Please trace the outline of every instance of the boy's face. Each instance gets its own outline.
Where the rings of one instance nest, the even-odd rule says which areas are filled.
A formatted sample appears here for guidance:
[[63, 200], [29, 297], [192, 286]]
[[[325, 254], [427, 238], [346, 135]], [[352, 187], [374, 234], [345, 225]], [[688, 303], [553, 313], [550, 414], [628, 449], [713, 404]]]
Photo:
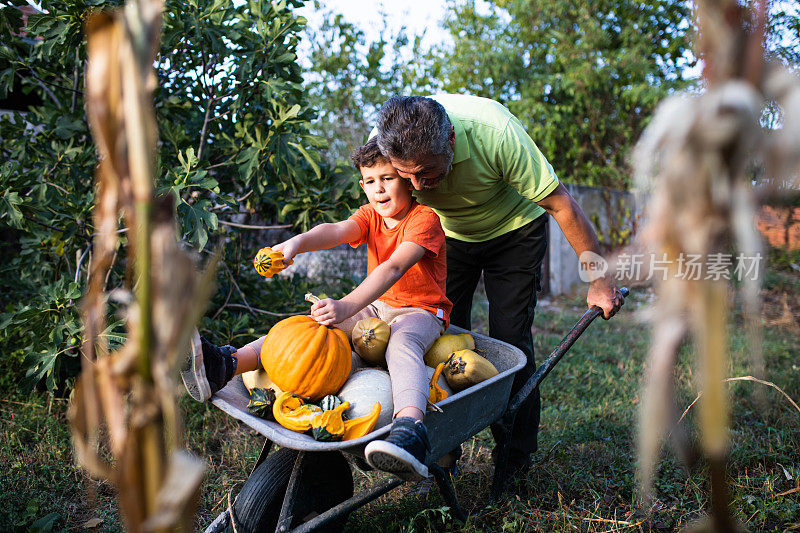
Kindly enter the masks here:
[[400, 177], [392, 165], [387, 161], [380, 161], [371, 167], [360, 167], [362, 178], [359, 183], [365, 193], [370, 204], [378, 214], [385, 218], [392, 218], [398, 215], [403, 215], [405, 210], [410, 204], [412, 199], [409, 181]]

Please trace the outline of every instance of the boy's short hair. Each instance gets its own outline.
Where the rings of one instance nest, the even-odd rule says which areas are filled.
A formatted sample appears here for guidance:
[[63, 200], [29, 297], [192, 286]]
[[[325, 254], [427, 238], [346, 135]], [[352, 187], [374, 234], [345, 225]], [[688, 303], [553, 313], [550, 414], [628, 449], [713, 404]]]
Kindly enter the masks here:
[[351, 153], [351, 161], [355, 168], [359, 169], [362, 167], [371, 167], [379, 163], [389, 163], [389, 160], [380, 150], [377, 143], [377, 137], [373, 137], [367, 141], [364, 145], [357, 148]]

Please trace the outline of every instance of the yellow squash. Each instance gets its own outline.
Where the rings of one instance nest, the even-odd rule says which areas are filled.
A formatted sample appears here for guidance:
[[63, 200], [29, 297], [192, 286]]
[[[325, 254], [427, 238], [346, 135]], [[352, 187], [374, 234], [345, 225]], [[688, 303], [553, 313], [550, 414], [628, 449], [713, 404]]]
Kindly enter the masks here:
[[469, 349], [464, 349], [454, 353], [444, 366], [443, 372], [448, 385], [455, 391], [459, 391], [472, 386], [498, 374], [497, 370], [491, 362]]
[[288, 429], [299, 432], [305, 432], [312, 428], [312, 420], [318, 415], [322, 413], [322, 409], [316, 405], [310, 404], [305, 404], [303, 400], [299, 397], [290, 392], [282, 392], [276, 399], [273, 405], [273, 415], [275, 419], [279, 424]]
[[345, 432], [341, 440], [350, 440], [359, 438], [371, 432], [375, 426], [381, 411], [381, 404], [376, 401], [370, 414], [354, 419], [344, 421]]
[[351, 337], [355, 350], [361, 358], [371, 364], [386, 367], [386, 363], [385, 354], [391, 332], [390, 327], [387, 323], [382, 320], [375, 317], [370, 317], [358, 321], [354, 327]]
[[453, 352], [464, 349], [474, 350], [475, 346], [474, 340], [470, 334], [447, 334], [439, 337], [424, 356], [424, 362], [428, 367], [436, 368], [438, 364], [447, 360]]
[[350, 406], [346, 401], [333, 409], [325, 410], [314, 418], [311, 423], [312, 434], [315, 440], [326, 442], [341, 440], [345, 432], [345, 427], [343, 417], [343, 412]]
[[438, 381], [442, 373], [445, 366], [444, 361], [437, 366], [429, 384], [429, 401], [434, 404], [448, 397], [448, 393], [438, 385]]
[[273, 383], [266, 371], [259, 367], [259, 369], [242, 373], [242, 381], [249, 392], [256, 388], [267, 389], [271, 389], [278, 395], [283, 392], [278, 386]]

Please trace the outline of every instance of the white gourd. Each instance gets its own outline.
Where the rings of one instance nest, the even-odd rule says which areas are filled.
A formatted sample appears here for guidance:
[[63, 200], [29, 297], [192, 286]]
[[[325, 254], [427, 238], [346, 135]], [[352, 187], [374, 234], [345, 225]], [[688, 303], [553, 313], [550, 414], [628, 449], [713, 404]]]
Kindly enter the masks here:
[[357, 418], [369, 414], [376, 402], [381, 403], [381, 411], [375, 429], [391, 423], [393, 414], [393, 407], [390, 374], [383, 370], [372, 368], [363, 368], [353, 373], [344, 385], [337, 395], [343, 402], [349, 402], [351, 406], [344, 414], [346, 419]]

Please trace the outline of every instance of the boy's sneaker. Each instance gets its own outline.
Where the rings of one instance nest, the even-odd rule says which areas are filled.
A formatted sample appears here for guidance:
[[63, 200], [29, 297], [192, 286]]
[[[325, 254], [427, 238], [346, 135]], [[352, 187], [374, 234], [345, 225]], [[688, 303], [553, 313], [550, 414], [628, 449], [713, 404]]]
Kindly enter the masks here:
[[428, 478], [428, 469], [425, 463], [426, 453], [431, 450], [426, 427], [422, 422], [409, 417], [399, 417], [393, 423], [392, 428], [385, 440], [378, 440], [370, 442], [365, 449], [366, 460], [373, 468], [393, 474], [405, 480], [414, 481]]
[[228, 345], [220, 347], [210, 343], [195, 330], [190, 340], [190, 350], [186, 357], [181, 372], [181, 376], [186, 389], [190, 396], [198, 401], [205, 401], [222, 388], [230, 381], [235, 373], [238, 360], [231, 355], [237, 351], [233, 346]]

